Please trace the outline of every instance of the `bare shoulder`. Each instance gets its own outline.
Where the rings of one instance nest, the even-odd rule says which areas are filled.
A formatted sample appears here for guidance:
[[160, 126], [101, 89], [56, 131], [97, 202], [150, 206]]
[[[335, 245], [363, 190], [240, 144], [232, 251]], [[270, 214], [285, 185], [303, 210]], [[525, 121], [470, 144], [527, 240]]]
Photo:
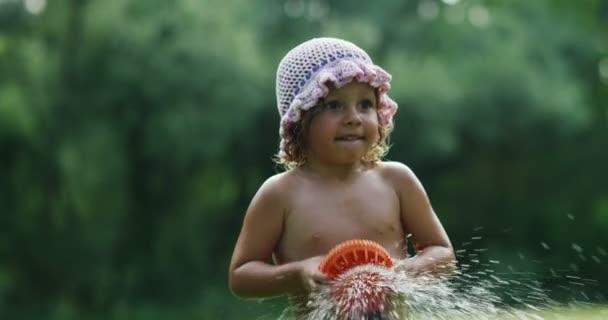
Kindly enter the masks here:
[[401, 188], [409, 186], [417, 186], [419, 183], [418, 179], [412, 170], [406, 165], [400, 162], [392, 161], [384, 161], [378, 163], [378, 169], [383, 178], [389, 182], [396, 188]]
[[292, 172], [283, 172], [274, 175], [268, 178], [263, 182], [255, 196], [253, 201], [261, 201], [265, 202], [268, 201], [273, 203], [276, 205], [286, 205], [289, 197], [289, 192], [292, 188], [288, 187], [293, 183], [294, 178]]
[[298, 190], [293, 186], [297, 185], [298, 175], [294, 170], [288, 171], [276, 174], [266, 179], [262, 184], [253, 199], [251, 206], [265, 208], [265, 212], [285, 213], [289, 211], [290, 206], [294, 190]]

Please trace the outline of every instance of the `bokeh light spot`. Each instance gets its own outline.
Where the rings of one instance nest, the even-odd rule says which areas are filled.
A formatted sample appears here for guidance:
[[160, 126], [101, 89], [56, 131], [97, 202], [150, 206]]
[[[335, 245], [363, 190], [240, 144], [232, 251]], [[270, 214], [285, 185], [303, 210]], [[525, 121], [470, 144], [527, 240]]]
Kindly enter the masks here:
[[465, 8], [462, 6], [452, 6], [447, 8], [444, 11], [444, 15], [447, 22], [451, 24], [459, 24], [465, 21]]
[[428, 21], [433, 20], [438, 16], [439, 12], [439, 7], [435, 2], [427, 0], [420, 2], [417, 9], [418, 14], [422, 20], [424, 20]]
[[486, 27], [490, 22], [490, 16], [489, 12], [485, 7], [477, 5], [470, 8], [468, 12], [468, 17], [470, 22], [473, 26], [483, 28], [481, 27]]
[[301, 16], [304, 14], [305, 8], [304, 2], [301, 0], [287, 0], [284, 5], [284, 11], [287, 16], [291, 18], [296, 18]]
[[45, 0], [24, 0], [24, 7], [27, 12], [34, 15], [38, 15], [42, 13], [44, 10], [46, 6], [47, 1]]
[[598, 65], [598, 69], [599, 75], [602, 81], [606, 84], [608, 84], [608, 57], [604, 57], [599, 61]]

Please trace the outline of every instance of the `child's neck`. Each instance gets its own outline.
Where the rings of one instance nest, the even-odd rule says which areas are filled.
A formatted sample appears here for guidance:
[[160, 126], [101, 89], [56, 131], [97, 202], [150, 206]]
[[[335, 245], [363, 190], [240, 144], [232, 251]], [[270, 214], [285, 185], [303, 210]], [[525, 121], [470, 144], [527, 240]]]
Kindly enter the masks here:
[[322, 163], [314, 161], [307, 161], [301, 168], [305, 171], [313, 174], [319, 177], [326, 179], [343, 181], [348, 180], [355, 177], [365, 169], [366, 169], [367, 165], [361, 161], [357, 161], [353, 163], [343, 164], [334, 164]]

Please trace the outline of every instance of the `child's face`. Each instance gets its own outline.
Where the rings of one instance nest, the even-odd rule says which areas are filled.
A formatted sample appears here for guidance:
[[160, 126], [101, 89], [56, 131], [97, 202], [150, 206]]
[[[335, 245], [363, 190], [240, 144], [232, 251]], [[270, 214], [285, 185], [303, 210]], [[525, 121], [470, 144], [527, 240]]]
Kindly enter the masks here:
[[310, 121], [306, 136], [306, 157], [333, 164], [344, 164], [353, 163], [360, 160], [379, 139], [379, 128], [377, 112], [377, 101], [374, 89], [367, 84], [354, 81], [341, 88], [332, 90], [320, 105], [314, 108], [319, 108]]

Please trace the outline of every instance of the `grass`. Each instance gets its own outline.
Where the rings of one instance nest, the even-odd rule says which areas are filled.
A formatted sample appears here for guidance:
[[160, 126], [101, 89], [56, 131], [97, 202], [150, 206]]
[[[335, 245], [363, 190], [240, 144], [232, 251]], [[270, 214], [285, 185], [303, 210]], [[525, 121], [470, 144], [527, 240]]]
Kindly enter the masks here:
[[594, 306], [563, 307], [547, 310], [542, 310], [538, 312], [528, 312], [522, 310], [520, 314], [516, 311], [512, 311], [507, 314], [499, 316], [495, 318], [487, 318], [487, 320], [512, 320], [516, 319], [518, 320], [523, 319], [528, 320], [604, 320], [608, 319], [608, 305], [596, 305]]
[[[35, 317], [0, 317], [4, 319], [29, 319], [68, 320], [100, 320], [104, 319], [127, 320], [159, 320], [163, 319], [190, 320], [220, 319], [225, 320], [247, 319], [258, 320], [274, 320], [278, 319], [285, 305], [280, 303], [274, 303], [267, 301], [263, 303], [245, 303], [230, 306], [218, 304], [206, 305], [193, 304], [178, 306], [161, 306], [157, 305], [135, 306], [129, 306], [121, 311], [114, 312], [112, 316], [88, 315], [81, 314], [75, 311], [69, 313], [64, 307], [62, 312], [56, 312], [52, 315], [39, 315]], [[498, 316], [494, 318], [487, 317], [487, 320], [587, 320], [608, 320], [608, 305], [595, 305], [591, 306], [562, 307], [533, 313], [537, 315], [533, 317], [532, 313], [522, 311], [520, 316], [511, 311], [509, 315]], [[448, 318], [438, 315], [436, 319], [465, 320], [460, 318]], [[421, 319], [424, 320], [433, 320], [434, 318]]]
[[[608, 320], [608, 305], [596, 305], [594, 306], [588, 306], [564, 307], [538, 312], [534, 312], [538, 316], [533, 316], [532, 313], [523, 311], [518, 315], [514, 315], [515, 311], [509, 315], [498, 316], [495, 318], [488, 318], [485, 320], [568, 320]], [[251, 319], [260, 320], [276, 320], [279, 316], [266, 315], [266, 316], [254, 317]], [[433, 318], [427, 319], [412, 319], [415, 320], [433, 320]], [[446, 319], [446, 317], [440, 317], [438, 314], [437, 319]], [[460, 320], [460, 318], [454, 320]]]
[[592, 307], [578, 307], [573, 309], [565, 308], [549, 311], [542, 313], [542, 317], [546, 320], [603, 320], [608, 319], [608, 306], [594, 306]]

